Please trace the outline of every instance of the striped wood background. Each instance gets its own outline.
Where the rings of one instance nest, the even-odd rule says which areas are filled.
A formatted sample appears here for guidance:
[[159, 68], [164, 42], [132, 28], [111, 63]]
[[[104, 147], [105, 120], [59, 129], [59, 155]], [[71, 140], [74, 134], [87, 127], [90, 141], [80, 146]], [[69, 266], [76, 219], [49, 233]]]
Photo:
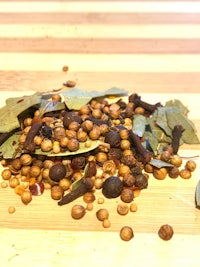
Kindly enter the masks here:
[[[139, 93], [143, 92], [160, 93], [200, 93], [200, 1], [169, 1], [165, 0], [155, 1], [142, 0], [138, 1], [108, 1], [104, 0], [96, 1], [82, 1], [78, 0], [70, 1], [46, 1], [32, 0], [26, 1], [10, 0], [0, 2], [0, 90], [49, 90], [58, 88], [68, 79], [78, 81], [78, 86], [86, 90], [104, 90], [112, 86], [119, 86]], [[67, 73], [62, 71], [62, 67], [66, 65], [70, 67]]]

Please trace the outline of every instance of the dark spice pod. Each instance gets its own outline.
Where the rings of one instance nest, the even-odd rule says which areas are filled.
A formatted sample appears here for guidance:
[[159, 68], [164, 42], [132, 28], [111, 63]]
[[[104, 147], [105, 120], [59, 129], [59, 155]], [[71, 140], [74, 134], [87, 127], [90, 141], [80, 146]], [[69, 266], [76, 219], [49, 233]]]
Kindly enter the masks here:
[[86, 158], [82, 156], [76, 156], [78, 157], [74, 157], [71, 161], [71, 166], [73, 170], [79, 170], [84, 168], [86, 163]]
[[120, 179], [120, 178], [116, 176], [112, 176], [107, 179], [106, 179], [104, 183], [103, 182], [102, 191], [103, 195], [108, 198], [114, 198], [118, 197], [121, 193], [123, 188], [123, 183]]
[[110, 144], [111, 147], [118, 147], [120, 146], [120, 142], [121, 140], [119, 132], [115, 131], [111, 131], [105, 134], [105, 142]]
[[88, 117], [90, 118], [86, 119], [91, 121], [95, 124], [99, 126], [103, 124], [105, 124], [109, 126], [111, 126], [111, 122], [109, 120], [105, 120], [92, 117]]
[[75, 122], [74, 121], [79, 123], [80, 125], [82, 122], [81, 116], [79, 116], [76, 112], [72, 111], [68, 111], [70, 112], [66, 112], [63, 119], [63, 123], [64, 127], [68, 128], [68, 127], [71, 122]]
[[80, 186], [75, 189], [69, 193], [64, 196], [58, 203], [59, 206], [61, 206], [69, 203], [82, 196], [86, 193], [92, 190], [94, 184], [91, 178], [83, 178], [81, 181]]
[[46, 138], [51, 139], [52, 135], [52, 128], [50, 126], [46, 125], [44, 125], [41, 130], [41, 132], [42, 136]]

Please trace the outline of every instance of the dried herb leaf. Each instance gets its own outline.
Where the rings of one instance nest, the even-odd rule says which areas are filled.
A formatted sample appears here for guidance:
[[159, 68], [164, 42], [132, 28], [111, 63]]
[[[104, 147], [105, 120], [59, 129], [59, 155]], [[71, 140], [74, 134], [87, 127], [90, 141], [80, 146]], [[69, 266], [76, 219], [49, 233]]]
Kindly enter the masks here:
[[186, 116], [187, 116], [189, 112], [188, 108], [184, 106], [182, 102], [179, 100], [176, 99], [168, 101], [165, 103], [165, 107], [173, 107], [177, 108], [180, 112]]
[[80, 185], [82, 182], [82, 178], [78, 180], [76, 180], [76, 181], [72, 183], [71, 187], [71, 191], [73, 191], [77, 189]]
[[61, 93], [64, 99], [65, 103], [69, 109], [77, 110], [81, 108], [81, 106], [85, 105], [86, 104], [91, 100], [94, 98], [99, 97], [111, 95], [122, 95], [127, 94], [127, 91], [126, 90], [114, 87], [111, 88], [103, 92], [96, 91], [92, 91], [88, 92], [78, 88], [74, 88], [70, 90], [64, 91]]
[[2, 133], [9, 132], [15, 129], [20, 127], [20, 124], [18, 119], [18, 115], [30, 107], [40, 103], [41, 96], [37, 93], [33, 94], [34, 95], [20, 97], [7, 99], [6, 104], [5, 106], [0, 109], [0, 122], [1, 120], [0, 128], [0, 132]]
[[161, 160], [155, 159], [151, 159], [151, 161], [149, 163], [154, 166], [158, 168], [168, 167], [172, 167], [175, 166], [171, 164]]
[[196, 208], [200, 209], [200, 180], [199, 180], [196, 187], [195, 196], [195, 200]]
[[179, 112], [179, 110], [175, 108], [169, 108], [171, 107], [167, 108], [166, 109], [166, 115], [168, 120], [168, 124], [171, 129], [173, 129], [177, 124], [182, 125], [182, 126], [185, 130], [182, 135], [181, 142], [182, 140], [182, 143], [192, 144], [196, 144], [200, 143], [200, 142], [197, 135], [196, 130], [193, 123], [183, 114]]
[[19, 146], [19, 141], [18, 143], [19, 136], [18, 134], [14, 134], [6, 140], [0, 147], [0, 156], [4, 156], [2, 157], [6, 159], [13, 158], [14, 156], [16, 157], [21, 155], [20, 150], [18, 150]]
[[65, 103], [61, 102], [53, 101], [49, 101], [45, 99], [42, 99], [40, 105], [40, 109], [42, 113], [43, 114], [54, 111], [57, 111], [65, 109]]
[[133, 119], [133, 132], [139, 136], [140, 137], [142, 137], [144, 134], [147, 122], [147, 120], [145, 116], [141, 115], [137, 114], [139, 115], [135, 115]]
[[80, 148], [76, 151], [72, 151], [74, 152], [69, 151], [57, 153], [56, 154], [50, 151], [51, 152], [45, 152], [43, 151], [39, 148], [35, 150], [34, 154], [41, 155], [46, 155], [50, 157], [53, 156], [66, 156], [77, 155], [79, 154], [88, 152], [98, 147], [101, 143], [99, 140], [92, 141], [91, 139], [91, 145], [90, 147], [86, 147], [85, 144], [85, 142], [80, 142]]
[[171, 129], [168, 124], [168, 119], [166, 115], [166, 108], [164, 107], [158, 107], [156, 111], [155, 111], [152, 119], [155, 121], [156, 125], [160, 127], [166, 134], [166, 135], [171, 136]]

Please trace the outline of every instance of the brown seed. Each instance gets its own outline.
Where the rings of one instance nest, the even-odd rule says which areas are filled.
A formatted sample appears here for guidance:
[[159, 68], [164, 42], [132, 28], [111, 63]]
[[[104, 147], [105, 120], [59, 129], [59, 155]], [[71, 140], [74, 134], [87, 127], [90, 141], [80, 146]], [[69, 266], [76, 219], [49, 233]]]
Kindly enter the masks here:
[[155, 167], [153, 171], [153, 175], [156, 179], [161, 180], [165, 179], [167, 175], [167, 169], [163, 167], [161, 168], [157, 168]]
[[191, 173], [192, 172], [187, 169], [183, 169], [181, 170], [180, 171], [180, 177], [184, 179], [190, 179], [192, 175]]
[[136, 212], [137, 210], [137, 204], [136, 203], [132, 203], [130, 206], [130, 211], [132, 212]]
[[104, 228], [109, 228], [111, 225], [111, 223], [109, 219], [104, 219], [106, 220], [103, 220], [102, 224]]
[[64, 192], [63, 188], [58, 185], [56, 185], [52, 187], [51, 190], [51, 198], [55, 200], [60, 200], [62, 197]]
[[8, 183], [6, 181], [2, 181], [1, 184], [2, 189], [3, 188], [7, 188], [8, 187]]
[[104, 198], [103, 197], [99, 197], [97, 201], [98, 204], [103, 204], [104, 202]]
[[109, 213], [107, 209], [103, 208], [101, 209], [99, 209], [96, 213], [97, 219], [101, 221], [105, 221], [103, 220], [108, 219], [109, 215]]
[[127, 241], [131, 240], [134, 236], [134, 234], [132, 228], [129, 226], [125, 226], [121, 228], [120, 232], [120, 236], [122, 240]]
[[69, 67], [67, 66], [63, 66], [62, 70], [63, 72], [67, 72], [69, 69]]
[[84, 194], [83, 198], [84, 202], [89, 203], [91, 203], [95, 201], [95, 196], [93, 192], [88, 192]]
[[10, 206], [8, 209], [8, 212], [11, 214], [13, 214], [16, 210], [14, 206]]
[[72, 218], [76, 219], [80, 219], [84, 216], [86, 212], [85, 208], [81, 205], [76, 204], [76, 205], [73, 206], [71, 210], [71, 214]]
[[1, 174], [1, 175], [4, 181], [5, 180], [9, 180], [11, 178], [12, 174], [11, 170], [9, 169], [4, 169]]
[[90, 211], [93, 210], [93, 203], [89, 202], [91, 203], [87, 203], [86, 208], [86, 210]]
[[76, 82], [71, 80], [67, 80], [69, 81], [66, 81], [63, 85], [71, 88], [76, 86]]
[[161, 239], [166, 240], [166, 241], [171, 239], [174, 233], [172, 226], [171, 226], [167, 224], [163, 225], [162, 225], [159, 230], [158, 233], [158, 234]]
[[128, 188], [124, 188], [121, 193], [121, 200], [124, 202], [128, 203], [132, 202], [134, 198], [134, 194], [132, 189]]
[[21, 195], [21, 201], [26, 205], [32, 201], [32, 195], [30, 191], [26, 190], [22, 192]]
[[129, 209], [128, 205], [124, 203], [121, 203], [117, 205], [117, 210], [118, 214], [122, 215], [126, 215], [129, 211]]
[[192, 172], [196, 169], [196, 162], [195, 162], [192, 160], [188, 160], [186, 163], [185, 168]]

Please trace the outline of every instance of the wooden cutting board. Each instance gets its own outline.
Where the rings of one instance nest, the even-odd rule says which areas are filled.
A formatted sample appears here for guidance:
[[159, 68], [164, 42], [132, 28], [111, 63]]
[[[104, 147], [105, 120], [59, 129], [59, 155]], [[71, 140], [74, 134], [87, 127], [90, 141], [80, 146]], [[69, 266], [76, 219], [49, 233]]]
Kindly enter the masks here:
[[[200, 145], [183, 145], [179, 153], [184, 157], [193, 157], [197, 164], [197, 169], [193, 174], [191, 179], [186, 180], [181, 178], [173, 179], [168, 177], [164, 180], [157, 180], [151, 174], [149, 180], [149, 185], [147, 189], [141, 191], [140, 195], [134, 200], [138, 207], [138, 211], [121, 217], [117, 212], [117, 204], [120, 203], [120, 198], [112, 199], [105, 199], [105, 204], [97, 204], [98, 197], [102, 196], [101, 190], [97, 190], [95, 194], [96, 198], [93, 210], [87, 212], [83, 219], [77, 221], [71, 218], [71, 207], [75, 204], [81, 204], [86, 205], [81, 198], [67, 205], [61, 207], [57, 205], [57, 202], [51, 199], [49, 190], [46, 190], [42, 196], [33, 197], [32, 202], [26, 206], [22, 204], [20, 199], [9, 186], [7, 189], [0, 188], [0, 193], [1, 197], [0, 206], [1, 212], [0, 227], [31, 229], [54, 229], [58, 230], [91, 231], [113, 231], [117, 232], [124, 225], [128, 224], [133, 225], [136, 232], [147, 233], [152, 233], [156, 231], [160, 225], [167, 223], [173, 225], [176, 233], [193, 234], [199, 234], [200, 220], [200, 212], [196, 209], [194, 200], [195, 188], [199, 178], [199, 157], [194, 157], [200, 155]], [[185, 104], [190, 100], [193, 104], [188, 107], [193, 118], [199, 133], [200, 122], [196, 113], [195, 109], [199, 102], [199, 95], [183, 95], [178, 97]], [[96, 211], [101, 207], [108, 208], [110, 215], [111, 227], [107, 229], [103, 229], [102, 224], [96, 219]], [[169, 99], [174, 99], [175, 95], [160, 95], [144, 94], [142, 99], [148, 99], [148, 102], [153, 103], [160, 97], [160, 102], [163, 103]], [[5, 98], [10, 96], [9, 92], [2, 92], [1, 105], [3, 105]], [[8, 206], [15, 206], [16, 210], [15, 214], [8, 214]], [[183, 159], [184, 163], [188, 159]], [[18, 93], [17, 95], [24, 94]]]

